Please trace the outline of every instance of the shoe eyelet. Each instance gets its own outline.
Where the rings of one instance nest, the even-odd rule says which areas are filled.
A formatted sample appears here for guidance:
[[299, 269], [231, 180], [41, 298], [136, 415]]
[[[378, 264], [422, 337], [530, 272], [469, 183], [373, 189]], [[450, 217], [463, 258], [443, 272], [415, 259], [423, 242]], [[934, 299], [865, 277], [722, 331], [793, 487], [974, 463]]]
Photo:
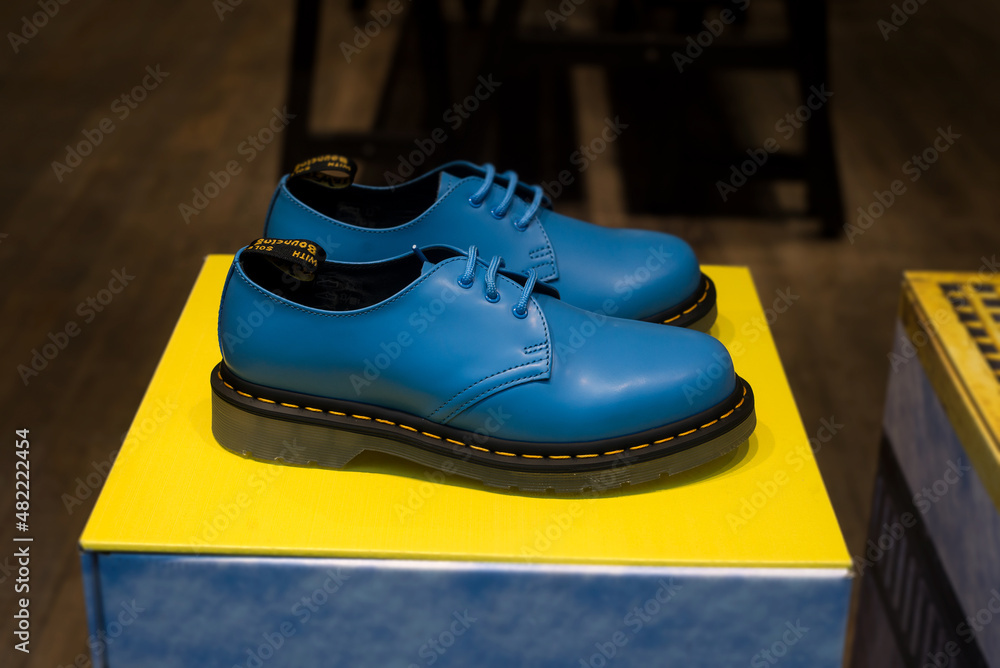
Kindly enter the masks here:
[[500, 302], [501, 296], [498, 290], [491, 295], [488, 291], [485, 296], [487, 301], [491, 303], [495, 303]]
[[490, 212], [491, 216], [495, 219], [500, 220], [504, 218], [506, 214], [506, 212], [498, 214], [496, 210], [491, 208]]
[[478, 202], [478, 203], [471, 197], [469, 197], [468, 200], [469, 204], [474, 208], [478, 208], [482, 206], [483, 202], [483, 201]]
[[523, 312], [518, 310], [517, 305], [511, 308], [513, 315], [519, 319], [523, 319], [526, 318], [528, 312], [526, 308]]
[[474, 280], [469, 280], [468, 283], [464, 282], [461, 275], [457, 280], [458, 285], [464, 289], [470, 289], [474, 283]]
[[526, 222], [520, 221], [512, 223], [515, 229], [522, 232], [526, 230], [530, 221]]

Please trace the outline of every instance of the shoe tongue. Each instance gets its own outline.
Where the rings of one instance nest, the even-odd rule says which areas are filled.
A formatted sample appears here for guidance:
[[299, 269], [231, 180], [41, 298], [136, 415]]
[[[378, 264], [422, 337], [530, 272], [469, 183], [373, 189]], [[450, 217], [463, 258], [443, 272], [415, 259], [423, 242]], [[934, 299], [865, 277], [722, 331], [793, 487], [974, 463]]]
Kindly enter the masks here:
[[456, 184], [462, 179], [462, 178], [442, 170], [440, 174], [440, 178], [437, 196], [439, 198], [441, 197]]
[[462, 253], [451, 247], [429, 247], [422, 249], [415, 245], [410, 248], [416, 257], [422, 261], [421, 268], [421, 275], [427, 274], [435, 268], [442, 262], [451, 258], [462, 255]]

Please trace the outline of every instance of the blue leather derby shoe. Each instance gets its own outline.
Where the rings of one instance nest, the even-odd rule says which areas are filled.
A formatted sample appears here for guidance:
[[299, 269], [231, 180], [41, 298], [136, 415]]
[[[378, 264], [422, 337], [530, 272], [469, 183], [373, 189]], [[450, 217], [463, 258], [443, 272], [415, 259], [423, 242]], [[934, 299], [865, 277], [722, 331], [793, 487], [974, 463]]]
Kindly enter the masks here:
[[675, 236], [658, 232], [629, 229], [611, 229], [575, 220], [554, 212], [541, 187], [521, 183], [514, 172], [497, 173], [492, 165], [479, 166], [466, 162], [452, 162], [411, 181], [390, 187], [373, 187], [354, 184], [355, 164], [343, 156], [323, 156], [300, 164], [280, 181], [270, 205], [263, 235], [275, 238], [307, 238], [321, 242], [329, 256], [349, 261], [374, 261], [401, 254], [412, 246], [442, 245], [464, 250], [473, 245], [505, 259], [508, 270], [525, 276], [533, 269], [538, 281], [557, 289], [566, 303], [604, 315], [675, 325], [707, 331], [716, 318], [716, 297], [713, 282], [702, 273], [691, 246]]
[[320, 245], [304, 240], [260, 239], [237, 254], [226, 282], [218, 320], [223, 360], [212, 372], [213, 432], [222, 446], [245, 456], [294, 464], [341, 468], [363, 451], [380, 451], [499, 487], [566, 492], [611, 488], [645, 481], [700, 465], [739, 446], [755, 429], [754, 398], [749, 385], [735, 374], [729, 354], [716, 339], [699, 332], [595, 314], [565, 303], [529, 269], [527, 277], [505, 270], [502, 258], [482, 259], [474, 246], [465, 254], [446, 247], [418, 249], [392, 259], [368, 263], [328, 262]]

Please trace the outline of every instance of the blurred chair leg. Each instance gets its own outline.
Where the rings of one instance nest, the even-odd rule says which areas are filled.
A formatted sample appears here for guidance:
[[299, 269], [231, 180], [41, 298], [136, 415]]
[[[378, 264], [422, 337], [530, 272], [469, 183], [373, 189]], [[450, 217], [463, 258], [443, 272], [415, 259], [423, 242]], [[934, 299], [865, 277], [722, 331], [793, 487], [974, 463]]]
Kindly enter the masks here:
[[286, 98], [289, 113], [295, 115], [295, 120], [285, 129], [281, 169], [285, 173], [291, 171], [295, 164], [308, 151], [312, 93], [320, 15], [320, 0], [298, 0], [296, 4]]
[[[805, 127], [806, 152], [804, 157], [808, 197], [808, 212], [821, 220], [823, 236], [835, 237], [840, 233], [845, 218], [832, 134], [832, 127], [829, 101], [822, 101], [817, 109], [811, 109], [812, 115]], [[788, 13], [793, 38], [796, 42], [799, 58], [798, 77], [801, 102], [805, 104], [814, 93], [812, 87], [819, 88], [829, 83], [827, 20], [827, 0], [812, 0], [808, 3], [789, 0]]]

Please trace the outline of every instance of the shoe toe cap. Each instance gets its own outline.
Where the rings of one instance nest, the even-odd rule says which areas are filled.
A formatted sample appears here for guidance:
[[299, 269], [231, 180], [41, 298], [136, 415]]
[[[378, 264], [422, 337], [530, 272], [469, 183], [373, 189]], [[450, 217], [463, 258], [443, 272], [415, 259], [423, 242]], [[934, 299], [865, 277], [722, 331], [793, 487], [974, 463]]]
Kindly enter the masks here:
[[608, 229], [560, 217], [549, 222], [546, 228], [556, 249], [559, 278], [554, 285], [566, 301], [582, 308], [624, 318], [640, 319], [658, 314], [675, 306], [692, 296], [700, 285], [701, 269], [697, 258], [691, 246], [678, 237], [664, 233], [645, 230]]

